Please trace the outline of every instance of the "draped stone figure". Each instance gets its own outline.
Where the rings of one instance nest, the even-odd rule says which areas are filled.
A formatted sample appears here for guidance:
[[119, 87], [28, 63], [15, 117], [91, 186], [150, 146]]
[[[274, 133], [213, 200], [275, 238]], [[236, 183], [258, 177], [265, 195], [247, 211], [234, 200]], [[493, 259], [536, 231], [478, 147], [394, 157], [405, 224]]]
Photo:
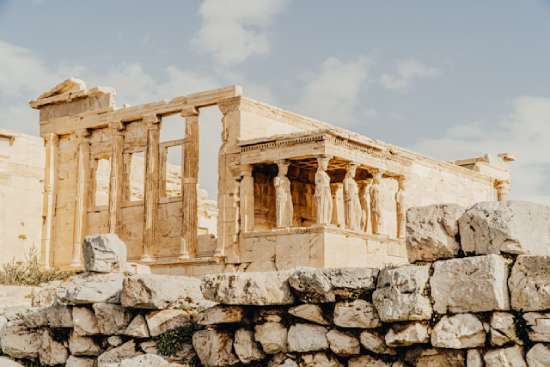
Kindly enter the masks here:
[[406, 179], [403, 177], [398, 180], [398, 190], [395, 196], [396, 203], [397, 221], [397, 238], [405, 238], [406, 230], [406, 219], [407, 203], [407, 199], [405, 189], [406, 183]]
[[370, 196], [370, 192], [369, 192], [371, 180], [370, 179], [362, 182], [359, 194], [362, 211], [361, 222], [361, 228], [363, 232], [369, 233], [370, 219], [370, 209], [371, 203]]
[[317, 158], [318, 164], [318, 168], [315, 175], [315, 195], [317, 215], [317, 224], [327, 225], [331, 223], [332, 213], [332, 199], [330, 183], [330, 177], [327, 173], [328, 166], [330, 158], [325, 156]]
[[359, 196], [359, 190], [355, 178], [357, 167], [356, 163], [348, 165], [346, 174], [343, 182], [344, 184], [344, 195], [346, 214], [346, 222], [347, 228], [354, 230], [361, 230], [361, 221], [362, 211]]
[[332, 223], [337, 225], [338, 227], [343, 228], [345, 227], [345, 207], [344, 202], [343, 183], [332, 183], [331, 186], [333, 198], [333, 204]]
[[274, 179], [274, 183], [276, 198], [276, 227], [281, 228], [292, 226], [294, 216], [290, 181], [287, 176], [289, 163], [282, 161], [277, 162], [278, 168], [278, 174]]
[[371, 210], [371, 226], [373, 234], [380, 234], [382, 227], [382, 211], [380, 199], [380, 186], [382, 178], [382, 174], [380, 172], [376, 172], [373, 177], [373, 182], [370, 188]]

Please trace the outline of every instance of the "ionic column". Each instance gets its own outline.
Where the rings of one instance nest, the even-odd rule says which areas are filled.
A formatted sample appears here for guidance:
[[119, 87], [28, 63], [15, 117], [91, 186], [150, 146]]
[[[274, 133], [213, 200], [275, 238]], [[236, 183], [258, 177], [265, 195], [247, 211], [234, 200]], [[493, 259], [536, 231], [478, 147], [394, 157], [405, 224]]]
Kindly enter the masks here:
[[316, 216], [316, 223], [320, 225], [327, 225], [331, 224], [332, 214], [333, 208], [330, 181], [330, 177], [327, 172], [330, 159], [328, 156], [321, 156], [317, 158], [318, 164], [318, 168], [315, 175], [315, 191], [316, 207], [317, 211]]
[[146, 163], [145, 180], [144, 207], [144, 229], [143, 250], [141, 260], [143, 262], [152, 262], [152, 247], [154, 243], [158, 203], [159, 195], [158, 191], [159, 187], [159, 159], [160, 119], [155, 115], [151, 115], [143, 117], [143, 121], [146, 123], [147, 129]]
[[403, 175], [403, 177], [398, 178], [398, 189], [395, 196], [396, 205], [397, 227], [397, 238], [405, 238], [406, 232], [406, 212], [408, 208], [407, 199], [407, 194], [405, 190], [406, 186], [406, 179]]
[[180, 249], [180, 258], [182, 260], [197, 256], [198, 236], [198, 182], [199, 160], [199, 116], [198, 112], [194, 107], [181, 112], [181, 116], [186, 120], [186, 142], [183, 150], [182, 169], [182, 229]]
[[44, 183], [43, 206], [43, 223], [42, 227], [41, 258], [41, 265], [47, 269], [53, 267], [53, 255], [52, 238], [55, 208], [57, 161], [57, 152], [58, 136], [53, 133], [45, 135], [45, 174]]
[[82, 267], [81, 254], [82, 243], [85, 230], [87, 209], [86, 207], [88, 190], [89, 185], [88, 180], [90, 153], [88, 138], [89, 134], [86, 129], [76, 131], [77, 145], [77, 174], [76, 187], [75, 210], [73, 237], [72, 260], [70, 266], [73, 268], [78, 268]]
[[124, 138], [124, 125], [120, 122], [111, 124], [112, 140], [112, 151], [111, 158], [110, 179], [109, 204], [109, 233], [116, 233], [118, 220], [118, 216], [120, 205], [122, 199], [123, 171], [123, 160]]
[[502, 202], [503, 201], [507, 201], [508, 199], [509, 194], [510, 190], [510, 181], [508, 180], [497, 180], [495, 184], [495, 188], [497, 192], [497, 200]]
[[240, 196], [240, 219], [241, 223], [240, 228], [242, 233], [252, 232], [254, 229], [254, 188], [253, 165], [246, 164], [241, 166]]
[[373, 234], [380, 234], [382, 227], [382, 211], [380, 199], [380, 186], [382, 179], [382, 173], [378, 171], [373, 174], [373, 181], [371, 185], [369, 193], [370, 193], [371, 211], [371, 226]]

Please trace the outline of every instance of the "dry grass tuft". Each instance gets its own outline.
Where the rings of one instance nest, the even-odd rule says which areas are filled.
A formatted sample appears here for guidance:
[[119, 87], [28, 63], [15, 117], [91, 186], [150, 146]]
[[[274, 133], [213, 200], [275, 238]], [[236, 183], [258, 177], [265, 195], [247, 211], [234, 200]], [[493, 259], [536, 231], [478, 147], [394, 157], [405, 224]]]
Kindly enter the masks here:
[[39, 263], [37, 251], [33, 249], [28, 253], [24, 262], [17, 262], [13, 260], [5, 264], [0, 267], [0, 284], [5, 285], [13, 285], [36, 286], [48, 282], [56, 280], [64, 280], [74, 274], [73, 272], [67, 272], [55, 270], [46, 270], [42, 269]]

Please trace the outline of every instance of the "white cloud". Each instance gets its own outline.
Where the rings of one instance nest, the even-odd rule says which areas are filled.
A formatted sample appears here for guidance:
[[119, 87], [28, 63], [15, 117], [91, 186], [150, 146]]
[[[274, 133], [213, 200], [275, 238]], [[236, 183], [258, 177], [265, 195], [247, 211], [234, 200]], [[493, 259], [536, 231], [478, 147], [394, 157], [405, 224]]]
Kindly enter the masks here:
[[269, 53], [270, 46], [266, 31], [271, 23], [273, 17], [282, 11], [289, 0], [241, 0], [237, 1], [215, 0], [203, 0], [200, 9], [202, 20], [201, 28], [193, 42], [199, 49], [212, 54], [218, 63], [224, 65], [239, 64], [251, 56]]
[[417, 60], [411, 59], [397, 60], [395, 72], [391, 74], [385, 73], [381, 75], [380, 82], [384, 88], [400, 92], [405, 93], [410, 89], [413, 82], [423, 78], [432, 78], [438, 76], [441, 72], [437, 69], [427, 65]]
[[354, 110], [356, 109], [360, 91], [363, 83], [366, 79], [367, 75], [368, 62], [366, 57], [359, 57], [358, 59], [350, 61], [342, 61], [333, 57], [325, 60], [316, 75], [307, 82], [303, 94], [295, 108], [300, 112], [312, 116], [337, 125], [348, 126], [354, 122]]
[[414, 148], [425, 153], [444, 159], [455, 159], [487, 153], [496, 154], [500, 152], [509, 152], [517, 156], [518, 161], [511, 164], [512, 178], [512, 198], [528, 200], [550, 204], [550, 149], [548, 143], [550, 139], [550, 98], [540, 97], [524, 96], [515, 99], [510, 113], [502, 118], [496, 123], [484, 126], [478, 123], [467, 124], [449, 130], [445, 136], [439, 139], [425, 139], [418, 142]]

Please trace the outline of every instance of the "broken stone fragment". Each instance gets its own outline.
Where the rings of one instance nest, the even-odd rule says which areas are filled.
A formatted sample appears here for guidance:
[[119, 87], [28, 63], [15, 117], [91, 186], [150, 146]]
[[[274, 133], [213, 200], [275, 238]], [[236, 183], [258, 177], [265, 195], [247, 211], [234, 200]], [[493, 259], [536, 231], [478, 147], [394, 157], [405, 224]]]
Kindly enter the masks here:
[[506, 260], [502, 257], [497, 255], [487, 255], [465, 258], [435, 261], [434, 266], [434, 271], [430, 281], [432, 298], [434, 302], [433, 309], [438, 313], [443, 314], [449, 313], [481, 312], [497, 310], [508, 310], [510, 306], [507, 281], [508, 275], [508, 268]]
[[548, 367], [550, 364], [550, 347], [544, 344], [538, 343], [531, 348], [526, 355], [526, 360], [529, 367]]
[[194, 333], [192, 338], [193, 346], [202, 364], [207, 367], [215, 367], [230, 366], [239, 363], [239, 360], [233, 352], [233, 341], [232, 334], [227, 330], [204, 329]]
[[106, 344], [110, 347], [117, 347], [123, 344], [124, 341], [123, 340], [120, 336], [115, 335], [111, 335], [113, 336], [110, 336], [105, 340]]
[[504, 253], [517, 255], [521, 254], [538, 255], [550, 255], [550, 207], [534, 203], [517, 201], [503, 201], [501, 202], [484, 202], [478, 203], [466, 210], [465, 214], [460, 218], [459, 224], [462, 248], [466, 253], [485, 254], [497, 254]]
[[133, 339], [115, 348], [109, 350], [101, 354], [97, 359], [97, 367], [110, 367], [114, 366], [118, 367], [120, 362], [125, 359], [131, 358], [135, 356], [142, 354], [136, 350], [136, 345]]
[[525, 320], [528, 331], [528, 336], [531, 341], [536, 342], [545, 342], [550, 343], [550, 313], [540, 313], [531, 312], [523, 314], [523, 319]]
[[381, 335], [374, 331], [368, 330], [363, 330], [360, 335], [360, 342], [363, 347], [368, 350], [374, 353], [378, 354], [382, 354], [395, 355], [396, 351], [392, 348], [389, 348], [386, 344], [384, 339]]
[[78, 305], [98, 303], [119, 303], [124, 276], [122, 273], [110, 273], [106, 274], [96, 273], [82, 273], [74, 276], [61, 284], [57, 290], [56, 295], [58, 301], [63, 304], [74, 305]]
[[504, 366], [508, 367], [528, 367], [523, 357], [523, 349], [519, 346], [515, 345], [511, 347], [496, 349], [487, 351], [484, 356], [485, 367], [500, 367]]
[[121, 306], [119, 305], [104, 303], [97, 303], [92, 306], [96, 317], [99, 330], [101, 334], [108, 335], [122, 334], [126, 329], [131, 319], [131, 314]]
[[187, 326], [191, 324], [191, 316], [189, 312], [183, 310], [173, 309], [169, 309], [167, 310], [153, 311], [149, 313], [145, 316], [150, 335], [154, 337], [159, 335], [167, 331], [180, 327]]
[[119, 272], [124, 271], [127, 259], [127, 248], [125, 243], [114, 233], [107, 233], [109, 234], [90, 235], [85, 237], [83, 243], [83, 251], [84, 267], [85, 271], [89, 272], [108, 273], [117, 271]]
[[393, 324], [387, 333], [386, 332], [385, 339], [386, 344], [390, 347], [403, 347], [415, 344], [421, 344], [429, 342], [429, 334], [427, 325], [417, 322], [413, 323], [403, 324]]
[[515, 342], [517, 344], [523, 344], [516, 334], [516, 326], [514, 316], [511, 314], [503, 312], [494, 312], [491, 317], [490, 324], [490, 339], [491, 345], [496, 346], [502, 346], [511, 342]]
[[414, 207], [407, 210], [407, 232], [406, 239], [408, 258], [411, 263], [419, 261], [433, 262], [438, 259], [443, 259], [456, 257], [460, 249], [458, 219], [465, 213], [465, 208], [455, 204], [436, 204], [422, 207]]
[[78, 356], [96, 356], [100, 355], [102, 351], [100, 346], [95, 342], [93, 338], [85, 336], [80, 336], [73, 332], [70, 337], [68, 342], [71, 355]]
[[434, 327], [431, 334], [431, 343], [434, 347], [454, 349], [462, 349], [480, 347], [485, 345], [486, 334], [482, 323], [477, 317], [471, 314], [459, 314], [451, 316], [444, 316]]
[[360, 343], [358, 338], [351, 334], [334, 329], [332, 329], [325, 335], [329, 343], [330, 350], [334, 353], [338, 355], [346, 356], [360, 354]]
[[430, 266], [405, 265], [395, 268], [385, 268], [379, 273], [377, 288], [374, 292], [372, 298], [380, 319], [385, 322], [408, 321], [429, 320], [432, 315], [432, 308], [430, 298], [424, 295], [429, 278]]
[[150, 337], [150, 333], [144, 316], [140, 314], [140, 315], [135, 316], [129, 324], [124, 333], [124, 335], [139, 338], [146, 338]]
[[364, 300], [359, 299], [354, 301], [345, 301], [336, 303], [334, 311], [333, 320], [334, 324], [340, 327], [349, 328], [359, 328], [368, 329], [380, 326], [380, 320], [374, 306], [370, 303]]
[[248, 329], [240, 328], [235, 333], [233, 346], [236, 354], [242, 363], [247, 364], [257, 361], [262, 360], [265, 356], [260, 348], [254, 338], [254, 332]]
[[38, 352], [39, 361], [43, 365], [50, 366], [63, 365], [67, 360], [69, 354], [66, 347], [61, 343], [54, 340], [49, 330], [43, 330], [41, 337], [40, 348]]
[[201, 288], [203, 294], [206, 299], [223, 304], [230, 305], [255, 305], [259, 306], [274, 305], [284, 305], [294, 303], [294, 299], [288, 283], [289, 272], [251, 272], [249, 273], [223, 273], [204, 276], [202, 279]]
[[241, 307], [235, 306], [223, 306], [219, 305], [207, 309], [202, 311], [198, 314], [196, 318], [196, 322], [200, 325], [212, 325], [217, 324], [238, 323], [242, 321], [245, 315], [244, 311]]
[[512, 308], [519, 311], [542, 311], [550, 308], [550, 256], [519, 256], [513, 266], [508, 283], [510, 290]]
[[300, 304], [302, 305], [295, 306], [289, 309], [288, 313], [296, 317], [309, 321], [322, 325], [329, 325], [330, 323], [325, 317], [323, 312], [320, 306], [315, 304]]
[[82, 336], [93, 335], [99, 334], [99, 329], [97, 321], [95, 314], [91, 309], [84, 307], [73, 307], [72, 313], [74, 328], [75, 333]]
[[24, 326], [21, 321], [9, 321], [4, 325], [0, 331], [0, 345], [3, 353], [13, 358], [17, 358], [24, 359], [24, 358], [31, 359], [37, 358], [41, 343], [41, 331], [37, 329], [29, 329]]
[[[411, 366], [420, 367], [465, 367], [464, 351], [460, 350], [445, 349], [427, 348], [419, 347], [407, 350], [405, 357], [405, 361], [409, 363]], [[469, 364], [467, 367], [471, 367]]]
[[297, 352], [301, 353], [319, 351], [327, 349], [329, 347], [326, 335], [328, 330], [323, 326], [311, 324], [304, 324], [300, 323], [291, 326], [288, 332], [288, 337], [287, 341], [288, 345], [288, 350], [291, 352]]
[[287, 351], [287, 343], [288, 331], [286, 327], [280, 323], [276, 322], [267, 322], [255, 326], [255, 340], [260, 343], [264, 352], [268, 354], [272, 354], [283, 353]]

